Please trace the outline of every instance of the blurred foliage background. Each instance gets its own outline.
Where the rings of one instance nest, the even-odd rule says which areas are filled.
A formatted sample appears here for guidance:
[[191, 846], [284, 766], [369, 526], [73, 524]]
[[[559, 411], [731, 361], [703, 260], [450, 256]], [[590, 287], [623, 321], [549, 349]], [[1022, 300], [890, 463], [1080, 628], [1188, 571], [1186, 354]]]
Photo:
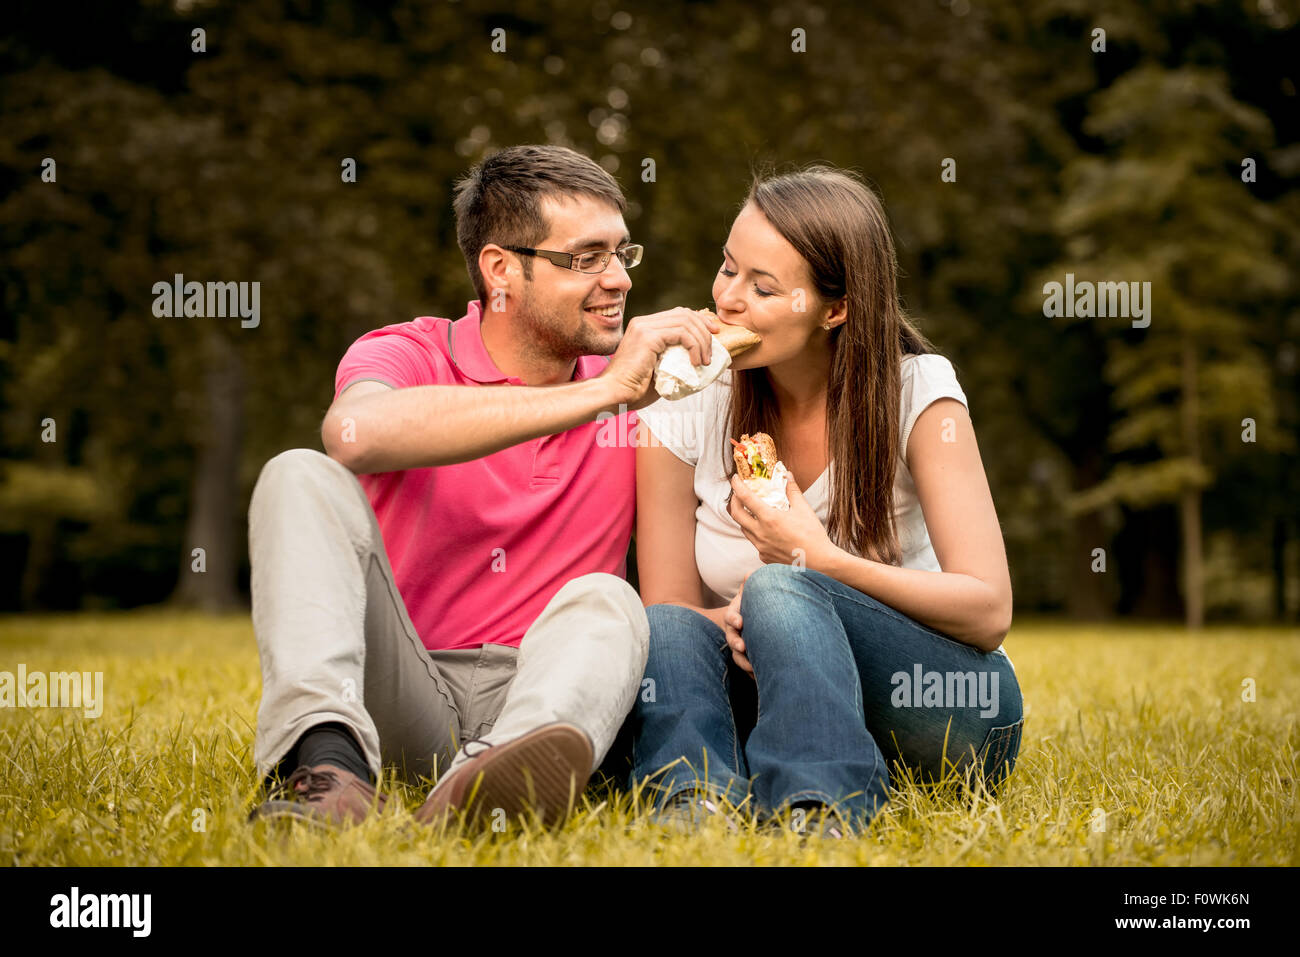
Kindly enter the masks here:
[[[955, 365], [968, 397], [1008, 548], [1018, 609], [1086, 618], [1296, 620], [1300, 613], [1300, 480], [1295, 466], [1300, 325], [1300, 132], [1297, 3], [1274, 0], [1085, 3], [1081, 0], [904, 0], [862, 8], [857, 3], [513, 2], [102, 2], [71, 5], [10, 3], [0, 45], [0, 278], [0, 610], [121, 607], [164, 601], [220, 610], [247, 601], [246, 503], [263, 462], [285, 447], [317, 447], [339, 357], [366, 330], [423, 315], [460, 316], [473, 292], [453, 236], [452, 183], [489, 150], [526, 141], [570, 144], [618, 176], [630, 199], [629, 227], [648, 252], [636, 274], [630, 314], [707, 302], [721, 244], [756, 168], [824, 161], [858, 170], [882, 195], [896, 234], [906, 308]], [[154, 317], [152, 285], [179, 272], [188, 280], [261, 282], [261, 324], [245, 330], [236, 319]], [[1152, 282], [1152, 321], [1045, 318], [1043, 283], [1076, 278]], [[191, 572], [192, 548], [206, 549], [206, 572]], [[345, 157], [357, 161], [356, 183], [340, 176]], [[956, 160], [956, 182], [941, 180], [944, 159]]]

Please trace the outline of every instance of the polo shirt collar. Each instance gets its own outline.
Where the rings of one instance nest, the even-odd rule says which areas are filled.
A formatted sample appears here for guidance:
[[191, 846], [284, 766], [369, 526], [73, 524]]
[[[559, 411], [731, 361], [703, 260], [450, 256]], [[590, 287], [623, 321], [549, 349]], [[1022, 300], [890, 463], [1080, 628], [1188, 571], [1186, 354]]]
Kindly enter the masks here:
[[[481, 384], [503, 383], [522, 384], [521, 380], [506, 376], [495, 364], [484, 345], [481, 332], [482, 308], [478, 299], [468, 302], [466, 315], [451, 324], [448, 335], [450, 356], [457, 368], [468, 377]], [[608, 363], [604, 356], [582, 356], [577, 359], [573, 381], [590, 378], [600, 374]]]
[[498, 369], [483, 344], [481, 330], [481, 303], [476, 299], [468, 304], [466, 315], [452, 324], [449, 330], [449, 352], [454, 363], [462, 373], [477, 382], [484, 384], [506, 382], [507, 376]]

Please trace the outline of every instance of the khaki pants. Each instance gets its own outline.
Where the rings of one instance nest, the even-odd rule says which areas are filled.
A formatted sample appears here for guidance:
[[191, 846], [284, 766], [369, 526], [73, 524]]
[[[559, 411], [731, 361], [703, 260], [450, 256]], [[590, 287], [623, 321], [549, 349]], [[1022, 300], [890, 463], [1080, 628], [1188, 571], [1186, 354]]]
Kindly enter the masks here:
[[606, 755], [639, 690], [647, 658], [649, 627], [642, 603], [628, 582], [598, 572], [573, 579], [558, 591], [526, 633], [518, 649], [490, 644], [476, 649], [428, 652], [415, 631], [396, 586], [375, 515], [358, 480], [346, 467], [317, 451], [297, 448], [277, 455], [264, 466], [253, 493], [248, 519], [253, 619], [263, 678], [254, 754], [259, 777], [267, 777], [309, 727], [329, 720], [351, 728], [375, 776], [384, 764], [396, 765], [408, 780], [445, 773], [466, 760], [462, 744], [473, 736], [490, 745], [504, 743], [548, 722], [567, 722], [583, 730], [592, 741], [595, 769]]

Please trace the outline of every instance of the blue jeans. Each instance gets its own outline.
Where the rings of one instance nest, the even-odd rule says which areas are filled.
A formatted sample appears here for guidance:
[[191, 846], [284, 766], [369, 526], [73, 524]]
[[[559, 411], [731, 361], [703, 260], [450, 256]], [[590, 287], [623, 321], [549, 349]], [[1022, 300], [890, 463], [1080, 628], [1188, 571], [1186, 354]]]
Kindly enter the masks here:
[[[762, 814], [782, 812], [799, 801], [832, 805], [852, 823], [864, 826], [887, 801], [890, 762], [900, 762], [932, 781], [974, 762], [987, 781], [996, 783], [1012, 771], [1019, 748], [1023, 717], [1021, 693], [1009, 661], [1002, 653], [985, 653], [928, 628], [875, 599], [822, 573], [771, 563], [752, 573], [744, 587], [740, 609], [747, 655], [755, 672], [753, 680], [733, 664], [723, 631], [699, 613], [674, 604], [648, 606], [650, 645], [646, 676], [630, 717], [633, 740], [633, 783], [648, 781], [662, 803], [697, 788]], [[745, 708], [736, 705], [756, 682], [756, 714], [747, 737]]]

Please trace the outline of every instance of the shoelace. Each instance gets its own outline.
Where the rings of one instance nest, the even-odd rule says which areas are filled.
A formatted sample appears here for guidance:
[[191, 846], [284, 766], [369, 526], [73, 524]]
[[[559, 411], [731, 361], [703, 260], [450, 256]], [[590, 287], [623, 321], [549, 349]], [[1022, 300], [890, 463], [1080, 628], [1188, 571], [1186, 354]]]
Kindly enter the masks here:
[[[466, 739], [462, 747], [467, 758], [474, 758], [480, 755], [486, 750], [493, 746], [477, 736]], [[474, 753], [470, 753], [469, 746], [475, 744], [481, 745], [481, 749]]]
[[299, 767], [290, 776], [286, 783], [287, 790], [308, 800], [314, 796], [328, 791], [336, 787], [338, 782], [335, 774], [330, 770], [314, 771], [307, 767]]

